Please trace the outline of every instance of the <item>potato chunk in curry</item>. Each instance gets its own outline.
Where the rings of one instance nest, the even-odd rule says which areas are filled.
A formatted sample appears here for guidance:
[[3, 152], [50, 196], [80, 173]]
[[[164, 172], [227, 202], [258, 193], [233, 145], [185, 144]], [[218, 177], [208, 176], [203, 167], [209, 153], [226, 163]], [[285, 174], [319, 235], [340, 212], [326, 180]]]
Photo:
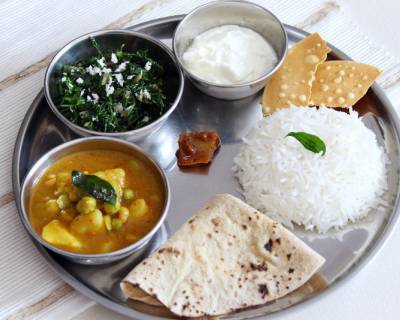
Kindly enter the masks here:
[[115, 205], [110, 204], [106, 202], [103, 207], [106, 213], [114, 214], [119, 211], [121, 204], [121, 200], [123, 193], [123, 188], [125, 180], [125, 171], [119, 167], [115, 169], [110, 169], [102, 171], [97, 172], [94, 174], [100, 178], [105, 180], [111, 184], [114, 188], [116, 192], [117, 196], [117, 201]]
[[[55, 246], [69, 251], [81, 253], [102, 253], [118, 250], [139, 240], [148, 233], [157, 222], [163, 210], [165, 196], [162, 180], [155, 168], [144, 159], [120, 152], [108, 150], [91, 150], [74, 153], [61, 159], [48, 168], [33, 188], [30, 201], [29, 217], [33, 227], [43, 239]], [[92, 193], [78, 185], [74, 185], [71, 178], [71, 173], [75, 170], [89, 176], [95, 176], [106, 182], [114, 190], [116, 197], [115, 203], [108, 202], [97, 193]], [[140, 166], [132, 166], [132, 163], [140, 163]]]
[[67, 227], [63, 223], [58, 220], [53, 220], [45, 226], [42, 231], [42, 238], [48, 242], [58, 246], [68, 247], [77, 249], [82, 247], [82, 243], [73, 235], [69, 232]]

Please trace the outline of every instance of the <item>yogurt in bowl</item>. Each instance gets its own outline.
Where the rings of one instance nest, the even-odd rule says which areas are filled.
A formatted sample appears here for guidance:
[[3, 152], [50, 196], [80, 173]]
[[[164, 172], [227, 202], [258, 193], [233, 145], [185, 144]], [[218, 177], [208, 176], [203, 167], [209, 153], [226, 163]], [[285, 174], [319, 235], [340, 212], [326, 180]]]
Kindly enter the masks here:
[[253, 95], [264, 88], [271, 76], [281, 65], [286, 55], [288, 38], [283, 24], [268, 10], [256, 4], [243, 1], [216, 1], [200, 6], [185, 16], [176, 28], [173, 39], [173, 49], [178, 62], [187, 77], [199, 90], [208, 95], [219, 99], [234, 100], [245, 98]]
[[277, 55], [274, 49], [268, 41], [258, 33], [249, 28], [236, 25], [225, 25], [212, 28], [198, 35], [183, 54], [182, 58], [184, 64], [189, 71], [201, 78], [213, 83], [227, 85], [238, 84], [254, 80], [262, 76], [265, 72], [269, 72], [274, 68], [278, 61]]

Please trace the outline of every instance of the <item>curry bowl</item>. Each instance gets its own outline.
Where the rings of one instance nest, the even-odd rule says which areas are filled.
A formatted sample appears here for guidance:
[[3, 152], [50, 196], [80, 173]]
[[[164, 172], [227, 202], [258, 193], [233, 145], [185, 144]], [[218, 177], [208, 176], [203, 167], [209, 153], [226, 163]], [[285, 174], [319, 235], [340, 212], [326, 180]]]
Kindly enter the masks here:
[[56, 147], [45, 154], [33, 165], [24, 180], [20, 195], [22, 211], [21, 217], [24, 225], [33, 238], [48, 249], [76, 263], [96, 265], [109, 263], [131, 255], [140, 255], [148, 248], [150, 241], [161, 227], [166, 217], [170, 202], [170, 189], [166, 175], [157, 163], [145, 152], [134, 144], [118, 139], [106, 137], [88, 137], [70, 141]]
[[[256, 4], [244, 1], [215, 1], [198, 7], [186, 15], [180, 22], [175, 31], [173, 38], [173, 49], [177, 60], [186, 75], [197, 88], [206, 94], [220, 99], [231, 100], [235, 100], [248, 97], [260, 91], [279, 67], [282, 63], [286, 55], [288, 42], [287, 34], [283, 25], [275, 15], [265, 8]], [[246, 81], [236, 84], [220, 84], [206, 80], [195, 74], [185, 65], [183, 57], [184, 53], [191, 45], [197, 36], [203, 34], [213, 28], [230, 25], [239, 26], [254, 31], [267, 41], [271, 46], [276, 55], [277, 61], [273, 68], [265, 71], [262, 75], [257, 78], [250, 81]], [[248, 61], [241, 61], [242, 65], [248, 63]]]
[[[161, 41], [149, 35], [129, 30], [116, 30], [96, 31], [77, 38], [66, 45], [54, 56], [47, 69], [44, 81], [44, 90], [46, 99], [53, 113], [70, 129], [80, 136], [104, 136], [125, 139], [134, 142], [141, 140], [158, 130], [178, 105], [183, 91], [184, 81], [183, 74], [177, 63], [173, 52]], [[78, 106], [75, 113], [71, 111], [74, 106]], [[109, 119], [119, 119], [108, 124]], [[158, 91], [153, 89], [156, 85], [160, 87]], [[65, 96], [67, 89], [71, 96]], [[139, 56], [146, 52], [146, 57]], [[165, 101], [159, 102], [162, 96]], [[161, 69], [160, 73], [154, 76]], [[148, 109], [152, 110], [149, 114]]]

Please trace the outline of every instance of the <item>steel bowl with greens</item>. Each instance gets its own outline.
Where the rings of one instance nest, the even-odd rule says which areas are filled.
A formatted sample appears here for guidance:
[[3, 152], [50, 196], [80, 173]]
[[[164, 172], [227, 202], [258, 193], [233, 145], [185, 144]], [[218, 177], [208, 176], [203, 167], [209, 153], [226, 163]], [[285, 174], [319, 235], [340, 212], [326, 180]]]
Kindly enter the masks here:
[[145, 127], [152, 127], [152, 131], [156, 130], [177, 105], [183, 88], [183, 77], [175, 62], [172, 52], [163, 44], [146, 35], [124, 30], [102, 31], [82, 37], [72, 42], [60, 51], [50, 64], [46, 74], [45, 85], [46, 98], [56, 115], [74, 131], [81, 135], [94, 135], [98, 134], [115, 135], [132, 133], [141, 131], [140, 138], [150, 133]]

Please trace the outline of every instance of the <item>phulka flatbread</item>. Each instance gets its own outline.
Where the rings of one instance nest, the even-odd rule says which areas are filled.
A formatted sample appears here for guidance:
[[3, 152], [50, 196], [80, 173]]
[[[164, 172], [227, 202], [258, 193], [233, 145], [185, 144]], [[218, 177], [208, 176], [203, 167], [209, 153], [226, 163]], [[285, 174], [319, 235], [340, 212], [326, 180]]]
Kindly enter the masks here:
[[152, 304], [156, 299], [178, 316], [193, 317], [218, 315], [236, 311], [240, 309], [263, 304], [283, 296], [304, 284], [324, 263], [324, 259], [285, 228], [233, 196], [225, 194], [212, 197], [202, 209], [182, 226], [163, 246], [134, 268], [121, 283], [122, 290], [131, 298], [146, 302], [143, 293], [144, 292], [153, 297]]

